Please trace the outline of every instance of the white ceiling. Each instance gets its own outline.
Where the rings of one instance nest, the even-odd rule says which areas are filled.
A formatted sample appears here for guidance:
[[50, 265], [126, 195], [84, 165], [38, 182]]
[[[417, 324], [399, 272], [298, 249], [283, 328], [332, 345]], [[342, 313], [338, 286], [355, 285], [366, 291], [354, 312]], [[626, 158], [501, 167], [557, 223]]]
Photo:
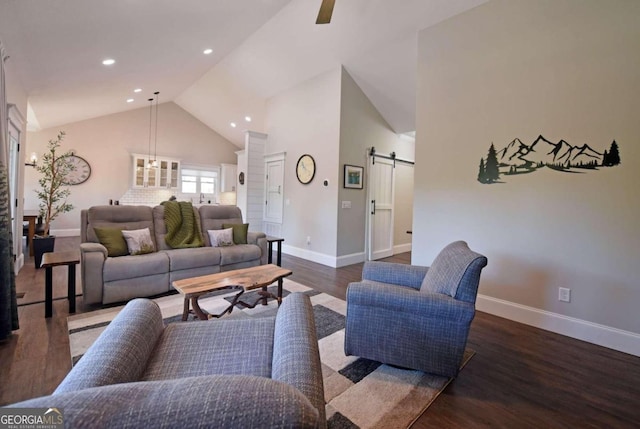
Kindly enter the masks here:
[[[315, 25], [320, 0], [75, 0], [53, 1], [31, 0], [0, 0], [0, 37], [29, 98], [31, 122], [45, 128], [149, 105], [147, 100], [155, 90], [160, 91], [160, 102], [173, 100], [228, 139], [239, 145], [243, 142], [242, 129], [262, 131], [266, 98], [342, 64], [397, 133], [415, 130], [415, 103], [417, 32], [488, 0], [336, 0], [331, 25]], [[115, 59], [116, 65], [105, 67], [100, 62], [109, 56]], [[250, 114], [255, 120], [249, 125], [241, 119]], [[235, 130], [228, 125], [231, 121], [243, 123]], [[203, 56], [202, 50], [211, 47], [214, 53]], [[133, 94], [133, 88], [143, 88], [143, 93]], [[131, 96], [136, 101], [126, 103]]]

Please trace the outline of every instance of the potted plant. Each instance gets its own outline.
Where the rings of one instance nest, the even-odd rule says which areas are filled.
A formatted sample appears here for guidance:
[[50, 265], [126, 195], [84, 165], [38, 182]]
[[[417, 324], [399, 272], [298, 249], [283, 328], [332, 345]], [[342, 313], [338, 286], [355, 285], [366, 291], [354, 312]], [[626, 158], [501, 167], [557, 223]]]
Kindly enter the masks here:
[[40, 189], [35, 191], [40, 202], [39, 207], [41, 216], [43, 220], [43, 235], [35, 236], [33, 242], [35, 267], [40, 268], [43, 253], [52, 252], [54, 248], [55, 237], [50, 235], [50, 223], [61, 214], [73, 210], [73, 205], [66, 202], [70, 192], [65, 181], [66, 176], [76, 168], [70, 161], [71, 152], [59, 153], [61, 143], [65, 135], [65, 131], [60, 131], [55, 139], [49, 140], [46, 151], [36, 169], [41, 175], [38, 181]]

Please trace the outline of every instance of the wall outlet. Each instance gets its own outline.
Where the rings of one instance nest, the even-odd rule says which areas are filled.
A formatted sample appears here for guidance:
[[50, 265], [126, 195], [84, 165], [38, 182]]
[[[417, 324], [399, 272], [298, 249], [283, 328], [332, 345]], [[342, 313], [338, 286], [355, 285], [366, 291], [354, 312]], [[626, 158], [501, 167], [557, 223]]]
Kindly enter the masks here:
[[559, 295], [558, 297], [559, 301], [568, 302], [572, 301], [571, 300], [571, 289], [562, 287], [560, 287], [559, 290]]
[[311, 237], [309, 236], [307, 236], [307, 240], [305, 241], [307, 241], [307, 245], [310, 245], [311, 243]]

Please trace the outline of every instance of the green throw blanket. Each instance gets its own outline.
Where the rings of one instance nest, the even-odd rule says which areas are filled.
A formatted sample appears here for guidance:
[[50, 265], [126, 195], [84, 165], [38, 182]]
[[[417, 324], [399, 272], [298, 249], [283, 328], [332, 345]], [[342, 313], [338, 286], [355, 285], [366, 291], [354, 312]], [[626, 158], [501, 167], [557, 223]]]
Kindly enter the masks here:
[[204, 243], [201, 232], [199, 219], [195, 213], [192, 204], [189, 202], [166, 201], [161, 203], [165, 208], [164, 215], [164, 219], [167, 230], [165, 240], [168, 245], [173, 248], [183, 248], [202, 247]]

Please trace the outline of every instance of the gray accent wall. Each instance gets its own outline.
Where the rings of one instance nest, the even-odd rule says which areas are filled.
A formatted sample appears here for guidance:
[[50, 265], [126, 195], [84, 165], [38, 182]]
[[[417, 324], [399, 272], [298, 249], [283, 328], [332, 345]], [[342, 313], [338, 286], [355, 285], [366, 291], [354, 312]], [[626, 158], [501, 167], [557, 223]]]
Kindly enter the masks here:
[[[399, 157], [414, 159], [414, 141], [410, 138], [400, 138], [389, 126], [344, 68], [337, 67], [267, 100], [267, 154], [286, 152], [285, 171], [283, 236], [285, 240], [283, 247], [284, 252], [330, 266], [340, 266], [364, 260], [366, 215], [366, 190], [343, 189], [343, 165], [348, 164], [366, 167], [366, 149], [372, 146], [384, 153], [397, 152]], [[303, 185], [296, 179], [295, 170], [298, 159], [303, 154], [311, 154], [316, 162], [316, 174], [311, 184]], [[400, 184], [406, 192], [401, 193], [400, 207], [409, 208], [412, 200], [407, 191], [412, 188], [413, 176], [405, 172], [399, 175]], [[411, 214], [398, 217], [407, 225], [411, 225]], [[341, 201], [351, 201], [352, 209], [341, 209]], [[402, 245], [412, 241], [404, 233]]]
[[[368, 157], [367, 150], [374, 146], [378, 153], [388, 155], [394, 151], [399, 158], [413, 160], [415, 147], [413, 138], [401, 137], [393, 131], [345, 68], [342, 68], [340, 135], [339, 181], [338, 206], [338, 257], [352, 255], [360, 253], [364, 256], [366, 231], [367, 201], [366, 177]], [[406, 230], [411, 228], [413, 192], [413, 168], [398, 163], [396, 168], [394, 245], [411, 244], [411, 236], [406, 234]], [[365, 181], [363, 190], [343, 188], [344, 164], [356, 165], [365, 167]], [[342, 209], [341, 201], [351, 201], [351, 209]]]
[[[560, 322], [580, 320], [580, 327], [614, 335], [623, 334], [638, 345], [640, 289], [640, 227], [640, 175], [638, 165], [640, 158], [640, 1], [554, 0], [529, 1], [495, 0], [418, 33], [418, 81], [413, 263], [429, 265], [441, 248], [454, 240], [465, 239], [471, 248], [488, 256], [489, 265], [483, 272], [479, 293], [488, 301], [512, 308], [514, 317], [537, 308], [541, 320], [552, 314]], [[620, 146], [622, 165], [589, 174], [571, 174], [549, 170], [510, 177], [507, 183], [485, 186], [476, 181], [479, 161], [492, 142], [501, 147], [513, 139], [532, 140], [538, 135], [606, 148], [614, 138]], [[571, 303], [558, 301], [558, 287], [571, 288]]]

